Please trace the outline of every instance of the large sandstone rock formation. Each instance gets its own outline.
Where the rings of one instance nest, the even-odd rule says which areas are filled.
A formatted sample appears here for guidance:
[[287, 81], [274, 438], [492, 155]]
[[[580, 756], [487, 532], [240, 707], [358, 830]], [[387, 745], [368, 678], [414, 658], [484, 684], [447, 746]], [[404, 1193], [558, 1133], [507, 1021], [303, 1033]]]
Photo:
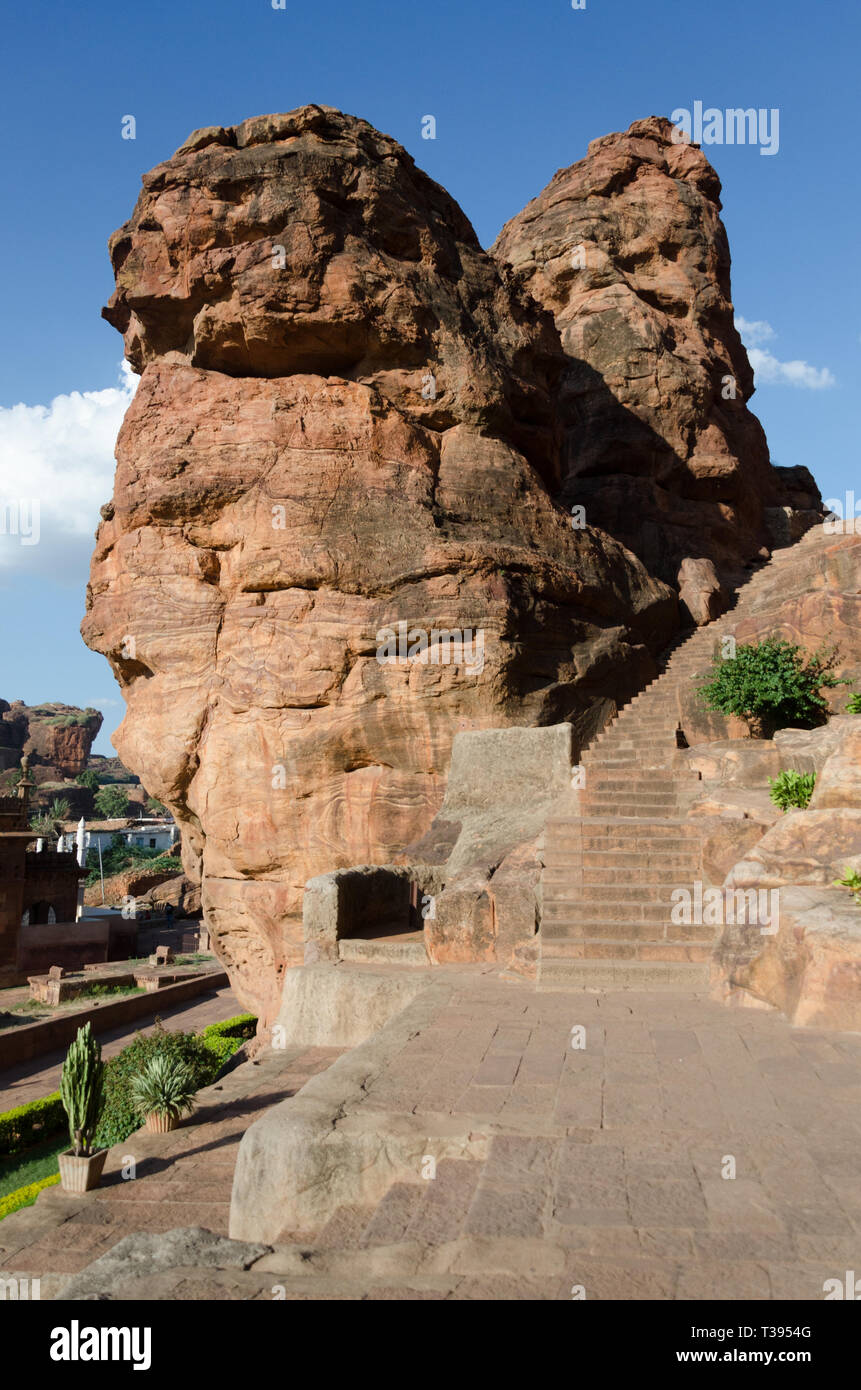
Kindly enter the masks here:
[[[783, 498], [758, 427], [738, 401], [739, 425], [714, 409], [711, 367], [728, 363], [748, 388], [750, 375], [730, 319], [725, 239], [715, 210], [716, 179], [699, 153], [676, 150], [670, 160], [660, 122], [607, 142], [607, 159], [634, 171], [603, 179], [601, 208], [620, 207], [611, 239], [626, 266], [686, 265], [693, 289], [658, 295], [677, 332], [643, 323], [645, 299], [623, 308], [637, 330], [617, 337], [614, 362], [632, 356], [626, 381], [651, 373], [658, 383], [636, 437], [659, 441], [634, 466], [598, 444], [629, 411], [613, 395], [622, 366], [584, 352], [596, 305], [583, 305], [584, 334], [558, 329], [507, 230], [497, 260], [483, 251], [461, 210], [392, 139], [330, 108], [314, 107], [195, 132], [175, 156], [149, 173], [131, 220], [110, 240], [117, 287], [104, 316], [124, 334], [127, 356], [143, 377], [118, 439], [115, 492], [97, 535], [84, 637], [109, 658], [129, 703], [117, 748], [183, 826], [184, 870], [197, 882], [216, 946], [245, 1002], [273, 1017], [284, 966], [300, 961], [302, 887], [310, 877], [348, 865], [389, 863], [427, 832], [442, 802], [453, 739], [458, 730], [571, 723], [576, 749], [654, 673], [654, 657], [680, 626], [677, 590], [699, 621], [714, 609], [714, 590], [762, 550], [762, 507], [786, 499], [791, 518], [805, 489]], [[628, 511], [589, 504], [588, 526], [572, 527], [570, 474], [585, 473], [641, 474], [651, 502], [632, 491]], [[403, 634], [416, 660], [379, 661], [387, 630]], [[574, 211], [562, 241], [586, 235]], [[451, 631], [482, 645], [451, 650]], [[592, 421], [580, 437], [571, 425], [578, 410]], [[628, 208], [633, 180], [641, 194], [636, 218]], [[681, 519], [659, 538], [671, 504]]]
[[746, 404], [753, 391], [753, 374], [733, 320], [728, 242], [720, 216], [720, 180], [699, 147], [672, 142], [670, 121], [653, 117], [591, 143], [586, 158], [556, 174], [546, 189], [504, 227], [492, 251], [554, 316], [568, 359], [560, 391], [565, 501], [585, 507], [586, 519], [624, 541], [656, 575], [677, 586], [695, 623], [707, 622], [725, 607], [727, 593], [768, 545], [793, 539], [820, 514], [820, 496], [807, 469], [772, 469], [763, 429]]
[[[551, 495], [559, 476], [551, 391], [563, 363], [552, 322], [481, 249], [463, 214], [397, 144], [360, 121], [312, 106], [291, 114], [196, 133], [174, 158], [148, 175], [132, 220], [111, 241], [118, 288], [106, 315], [125, 333], [128, 356], [144, 375], [118, 439], [115, 493], [98, 532], [84, 632], [89, 644], [107, 655], [129, 702], [117, 749], [182, 824], [185, 870], [203, 883], [202, 902], [218, 950], [245, 1002], [273, 1016], [284, 966], [301, 960], [301, 897], [308, 877], [346, 864], [386, 862], [426, 831], [442, 801], [452, 741], [459, 728], [572, 722], [581, 738], [647, 679], [678, 621], [676, 596], [616, 541], [596, 529], [575, 530]], [[413, 663], [379, 663], [380, 630], [401, 623], [411, 630], [480, 630], [481, 657], [446, 664], [444, 639]]]
[[102, 713], [92, 708], [83, 709], [56, 702], [31, 707], [19, 700], [9, 703], [0, 699], [0, 771], [17, 767], [24, 752], [29, 756], [32, 774], [37, 782], [75, 777], [87, 768], [91, 748], [103, 722]]

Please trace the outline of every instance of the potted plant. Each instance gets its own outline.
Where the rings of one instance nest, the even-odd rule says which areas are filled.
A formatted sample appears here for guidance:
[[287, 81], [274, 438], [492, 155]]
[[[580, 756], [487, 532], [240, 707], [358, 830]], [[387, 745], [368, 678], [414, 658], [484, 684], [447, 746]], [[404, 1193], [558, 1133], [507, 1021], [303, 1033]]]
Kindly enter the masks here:
[[194, 1079], [188, 1067], [178, 1059], [163, 1054], [154, 1056], [132, 1083], [131, 1090], [132, 1101], [139, 1113], [144, 1117], [147, 1131], [162, 1133], [175, 1129], [181, 1116], [190, 1112], [193, 1107], [196, 1090]]
[[97, 1187], [100, 1181], [107, 1153], [106, 1147], [94, 1152], [92, 1144], [102, 1109], [104, 1065], [102, 1061], [100, 1045], [92, 1033], [91, 1026], [88, 1021], [78, 1032], [70, 1047], [61, 1072], [60, 1097], [68, 1119], [72, 1147], [58, 1156], [62, 1188], [69, 1192], [82, 1193]]

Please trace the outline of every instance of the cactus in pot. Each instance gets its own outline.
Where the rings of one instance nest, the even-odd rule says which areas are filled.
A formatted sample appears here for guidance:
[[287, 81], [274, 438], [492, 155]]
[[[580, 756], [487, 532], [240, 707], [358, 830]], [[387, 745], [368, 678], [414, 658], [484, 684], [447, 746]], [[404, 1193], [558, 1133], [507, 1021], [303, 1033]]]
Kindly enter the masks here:
[[69, 1191], [84, 1192], [98, 1185], [107, 1151], [93, 1152], [92, 1145], [102, 1108], [104, 1067], [100, 1046], [87, 1022], [78, 1032], [68, 1051], [61, 1073], [60, 1097], [67, 1116], [72, 1147], [58, 1158], [63, 1187]]

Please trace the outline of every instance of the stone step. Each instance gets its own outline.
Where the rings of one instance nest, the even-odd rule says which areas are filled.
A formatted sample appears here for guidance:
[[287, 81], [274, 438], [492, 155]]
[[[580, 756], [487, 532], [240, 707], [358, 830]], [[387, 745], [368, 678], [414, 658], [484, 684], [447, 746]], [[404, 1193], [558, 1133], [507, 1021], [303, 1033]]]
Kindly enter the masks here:
[[631, 778], [626, 782], [621, 779], [603, 779], [612, 781], [613, 786], [602, 785], [602, 778], [590, 780], [587, 775], [586, 784], [581, 790], [582, 797], [589, 801], [595, 799], [603, 802], [641, 804], [649, 802], [668, 804], [677, 801], [679, 787], [675, 781], [653, 782], [646, 776]]
[[428, 967], [429, 961], [423, 941], [411, 941], [401, 942], [360, 938], [341, 938], [338, 943], [339, 959], [345, 961], [384, 963], [420, 967]]
[[659, 818], [662, 812], [671, 815], [678, 809], [678, 802], [675, 796], [672, 800], [662, 801], [651, 799], [638, 802], [634, 801], [617, 803], [609, 799], [590, 799], [586, 808], [589, 814], [597, 816], [618, 814], [620, 818], [636, 819]]
[[561, 881], [562, 875], [569, 876], [575, 869], [581, 873], [584, 882], [605, 882], [611, 873], [617, 882], [620, 873], [638, 882], [660, 882], [700, 871], [700, 856], [692, 852], [688, 854], [669, 854], [652, 858], [646, 854], [626, 854], [622, 859], [617, 852], [591, 849], [572, 853], [569, 857], [545, 851], [544, 882]]
[[655, 960], [706, 963], [710, 960], [712, 952], [711, 943], [701, 942], [696, 943], [640, 938], [625, 938], [603, 939], [591, 937], [577, 940], [555, 940], [548, 944], [548, 950], [542, 953], [542, 959], [566, 960], [585, 959]]
[[543, 869], [542, 880], [545, 901], [558, 900], [561, 894], [574, 895], [582, 888], [623, 883], [642, 894], [653, 894], [660, 890], [668, 895], [677, 885], [701, 879], [701, 867], [698, 861], [675, 864], [671, 867], [650, 866], [636, 866], [628, 872], [617, 866], [584, 866], [581, 859], [571, 859], [566, 862], [555, 861]]
[[542, 953], [553, 954], [554, 944], [560, 941], [611, 940], [639, 940], [685, 942], [714, 942], [715, 927], [698, 922], [681, 926], [671, 921], [669, 912], [665, 912], [662, 918], [641, 920], [629, 915], [613, 920], [598, 915], [576, 918], [572, 915], [551, 920], [543, 916], [540, 930]]
[[674, 772], [668, 769], [657, 769], [653, 772], [632, 771], [628, 776], [596, 769], [592, 773], [587, 769], [583, 790], [609, 792], [617, 791], [621, 793], [641, 795], [649, 791], [676, 793], [680, 781]]
[[627, 903], [658, 904], [667, 903], [672, 907], [669, 895], [675, 885], [667, 884], [666, 876], [660, 876], [653, 882], [644, 881], [630, 882], [620, 874], [608, 882], [606, 876], [600, 881], [589, 881], [557, 887], [544, 895], [545, 909], [550, 903], [557, 905], [566, 902], [578, 902], [582, 904], [607, 903], [622, 905]]
[[653, 923], [662, 927], [671, 920], [673, 904], [668, 901], [653, 900], [644, 902], [632, 899], [603, 900], [594, 898], [567, 899], [544, 901], [542, 913], [542, 926], [555, 928], [564, 924], [572, 927], [590, 923], [597, 920], [604, 922], [628, 922], [634, 924]]
[[613, 961], [598, 959], [564, 960], [542, 958], [539, 963], [537, 986], [539, 990], [580, 988], [597, 990], [620, 989], [625, 990], [688, 989], [692, 992], [705, 990], [708, 986], [709, 966], [699, 963], [681, 962]]

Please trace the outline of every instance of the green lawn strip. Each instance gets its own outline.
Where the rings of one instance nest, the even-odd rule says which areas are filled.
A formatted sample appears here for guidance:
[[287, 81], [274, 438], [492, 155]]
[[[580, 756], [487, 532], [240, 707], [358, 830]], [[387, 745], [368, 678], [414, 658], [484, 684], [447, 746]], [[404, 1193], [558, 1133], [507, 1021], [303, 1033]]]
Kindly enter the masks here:
[[70, 1139], [66, 1132], [48, 1139], [23, 1153], [0, 1158], [0, 1199], [22, 1187], [35, 1182], [58, 1171], [57, 1155], [69, 1147]]
[[43, 1188], [59, 1183], [61, 1175], [57, 1172], [19, 1188], [6, 1196], [0, 1197], [0, 1220], [16, 1211], [34, 1204]]

